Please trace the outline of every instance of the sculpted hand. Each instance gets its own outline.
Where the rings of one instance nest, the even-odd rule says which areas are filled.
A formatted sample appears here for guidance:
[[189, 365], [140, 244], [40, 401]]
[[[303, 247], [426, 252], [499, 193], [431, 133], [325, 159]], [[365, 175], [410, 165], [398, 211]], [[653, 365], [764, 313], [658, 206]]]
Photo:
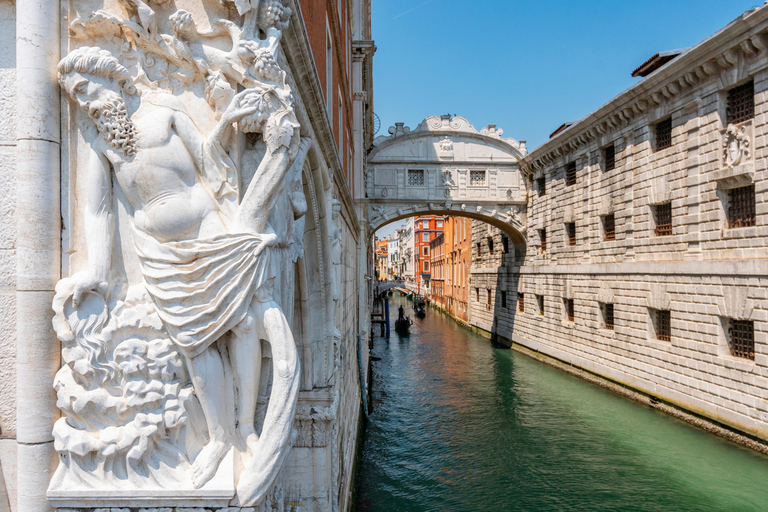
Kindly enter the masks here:
[[222, 124], [233, 124], [254, 113], [258, 110], [258, 106], [255, 104], [244, 104], [244, 101], [248, 95], [254, 94], [254, 90], [248, 89], [235, 95], [226, 110], [222, 116], [221, 121]]
[[92, 272], [84, 272], [78, 279], [73, 291], [73, 303], [76, 308], [80, 305], [84, 293], [93, 290], [98, 292], [105, 296], [106, 296], [108, 288], [108, 282]]
[[259, 256], [263, 251], [266, 247], [273, 246], [277, 243], [277, 238], [276, 234], [272, 233], [267, 233], [269, 234], [264, 234], [261, 242], [257, 248], [254, 253], [255, 256]]

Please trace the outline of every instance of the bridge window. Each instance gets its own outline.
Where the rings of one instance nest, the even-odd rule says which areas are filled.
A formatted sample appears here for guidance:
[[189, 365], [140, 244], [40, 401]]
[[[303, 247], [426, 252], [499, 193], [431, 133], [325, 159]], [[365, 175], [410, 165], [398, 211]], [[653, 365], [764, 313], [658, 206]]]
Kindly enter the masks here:
[[616, 239], [615, 234], [615, 218], [614, 214], [610, 214], [602, 216], [603, 232], [603, 237], [605, 241], [612, 241]]
[[755, 184], [728, 190], [728, 207], [727, 212], [729, 228], [751, 227], [756, 225], [755, 211]]
[[423, 186], [425, 183], [424, 174], [424, 170], [408, 170], [408, 186]]
[[742, 85], [729, 90], [727, 94], [726, 110], [727, 124], [737, 124], [754, 118], [754, 81], [750, 81]]
[[518, 311], [522, 313], [523, 311], [524, 313], [524, 294], [518, 292], [517, 296], [518, 300]]
[[566, 232], [568, 240], [568, 244], [572, 246], [576, 244], [576, 226], [574, 222], [570, 222], [565, 224], [566, 228]]
[[651, 309], [651, 316], [656, 339], [663, 341], [670, 341], [670, 330], [671, 316], [669, 310], [661, 310]]
[[603, 149], [603, 154], [605, 165], [605, 170], [608, 171], [615, 169], [616, 165], [615, 152], [615, 144], [611, 144]]
[[605, 329], [614, 330], [614, 305], [610, 303], [600, 303], [600, 308], [602, 315], [603, 325]]
[[470, 186], [484, 186], [486, 181], [486, 170], [474, 170], [470, 172]]
[[542, 295], [536, 295], [537, 302], [538, 308], [538, 314], [541, 316], [545, 315], [544, 314], [544, 296]]
[[571, 298], [564, 298], [564, 305], [566, 317], [568, 321], [573, 322], [575, 318], [574, 304], [574, 300]]
[[666, 119], [658, 122], [654, 127], [655, 148], [657, 151], [668, 148], [672, 146], [672, 121], [670, 117]]
[[567, 164], [565, 169], [566, 177], [566, 186], [571, 186], [576, 184], [577, 171], [576, 170], [576, 161]]
[[655, 231], [655, 236], [665, 236], [672, 235], [672, 210], [671, 203], [666, 203], [653, 206], [655, 222], [656, 222]]
[[745, 358], [754, 360], [754, 330], [753, 321], [745, 320], [740, 320], [730, 319], [727, 332], [729, 345], [731, 352], [733, 356]]

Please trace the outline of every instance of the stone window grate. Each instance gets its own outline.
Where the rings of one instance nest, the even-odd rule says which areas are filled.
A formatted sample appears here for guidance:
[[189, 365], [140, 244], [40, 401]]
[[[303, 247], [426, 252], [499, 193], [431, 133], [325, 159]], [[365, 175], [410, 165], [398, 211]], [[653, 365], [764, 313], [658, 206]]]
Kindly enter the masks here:
[[517, 294], [518, 302], [518, 311], [522, 313], [523, 311], [524, 313], [524, 295], [523, 293], [519, 293]]
[[575, 314], [574, 301], [575, 300], [568, 298], [564, 299], [565, 304], [566, 314], [568, 321], [573, 322], [575, 318]]
[[546, 193], [546, 187], [545, 178], [541, 177], [543, 178], [537, 178], [536, 180], [538, 191], [538, 195], [543, 197]]
[[672, 234], [672, 224], [671, 203], [663, 203], [655, 206], [656, 219], [655, 234], [657, 236], [667, 236]]
[[614, 330], [614, 305], [606, 303], [607, 304], [603, 304], [604, 324], [605, 328], [610, 330]]
[[661, 150], [672, 146], [672, 122], [671, 117], [667, 119], [659, 122], [655, 126], [655, 134], [656, 150]]
[[731, 352], [734, 356], [743, 358], [754, 359], [754, 329], [753, 322], [748, 320], [735, 320], [731, 319], [728, 331]]
[[751, 227], [756, 225], [755, 210], [755, 184], [728, 190], [728, 222], [729, 228]]
[[539, 235], [541, 246], [541, 250], [542, 252], [546, 252], [547, 246], [546, 229], [540, 229], [539, 231]]
[[566, 165], [565, 173], [566, 171], [566, 186], [571, 186], [576, 184], [576, 162], [571, 162]]
[[408, 186], [423, 186], [425, 183], [424, 170], [408, 170]]
[[612, 170], [616, 168], [615, 145], [611, 144], [604, 149], [605, 170], [608, 171]]
[[603, 216], [604, 240], [607, 241], [613, 241], [616, 239], [615, 232], [615, 218], [614, 214], [611, 214]]
[[566, 223], [566, 229], [568, 241], [568, 244], [572, 246], [576, 245], [576, 228], [575, 223]]
[[470, 171], [470, 186], [484, 186], [486, 181], [486, 171], [482, 170], [478, 171], [478, 170]]
[[737, 124], [748, 120], [754, 118], [754, 81], [750, 81], [742, 85], [734, 88], [728, 91], [726, 110], [727, 124]]
[[670, 329], [671, 318], [670, 311], [666, 310], [655, 310], [655, 330], [657, 339], [663, 341], [670, 341]]

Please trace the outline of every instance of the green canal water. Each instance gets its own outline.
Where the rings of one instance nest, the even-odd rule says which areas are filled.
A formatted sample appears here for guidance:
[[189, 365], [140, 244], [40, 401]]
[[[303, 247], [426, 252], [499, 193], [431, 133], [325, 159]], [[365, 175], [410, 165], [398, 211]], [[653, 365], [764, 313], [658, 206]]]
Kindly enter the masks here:
[[[633, 511], [716, 512], [768, 511], [768, 458], [713, 436], [659, 412], [626, 399], [512, 351], [493, 348], [488, 341], [465, 330], [446, 316], [430, 308], [424, 320], [415, 319], [409, 337], [401, 337], [393, 331], [390, 339], [375, 338], [372, 382], [373, 413], [370, 417], [359, 467], [356, 508], [359, 512], [440, 511]], [[395, 296], [389, 305], [394, 316], [401, 302], [412, 313], [410, 303]]]

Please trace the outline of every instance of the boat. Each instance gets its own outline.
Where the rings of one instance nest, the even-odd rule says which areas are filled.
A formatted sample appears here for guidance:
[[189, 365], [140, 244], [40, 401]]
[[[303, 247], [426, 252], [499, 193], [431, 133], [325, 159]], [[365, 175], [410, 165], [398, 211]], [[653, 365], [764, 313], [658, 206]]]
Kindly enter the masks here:
[[403, 318], [398, 318], [395, 322], [395, 329], [398, 333], [403, 334], [408, 334], [411, 323], [410, 318], [406, 317]]
[[426, 308], [426, 302], [424, 296], [419, 295], [414, 298], [414, 309], [415, 315], [422, 319], [425, 316]]

